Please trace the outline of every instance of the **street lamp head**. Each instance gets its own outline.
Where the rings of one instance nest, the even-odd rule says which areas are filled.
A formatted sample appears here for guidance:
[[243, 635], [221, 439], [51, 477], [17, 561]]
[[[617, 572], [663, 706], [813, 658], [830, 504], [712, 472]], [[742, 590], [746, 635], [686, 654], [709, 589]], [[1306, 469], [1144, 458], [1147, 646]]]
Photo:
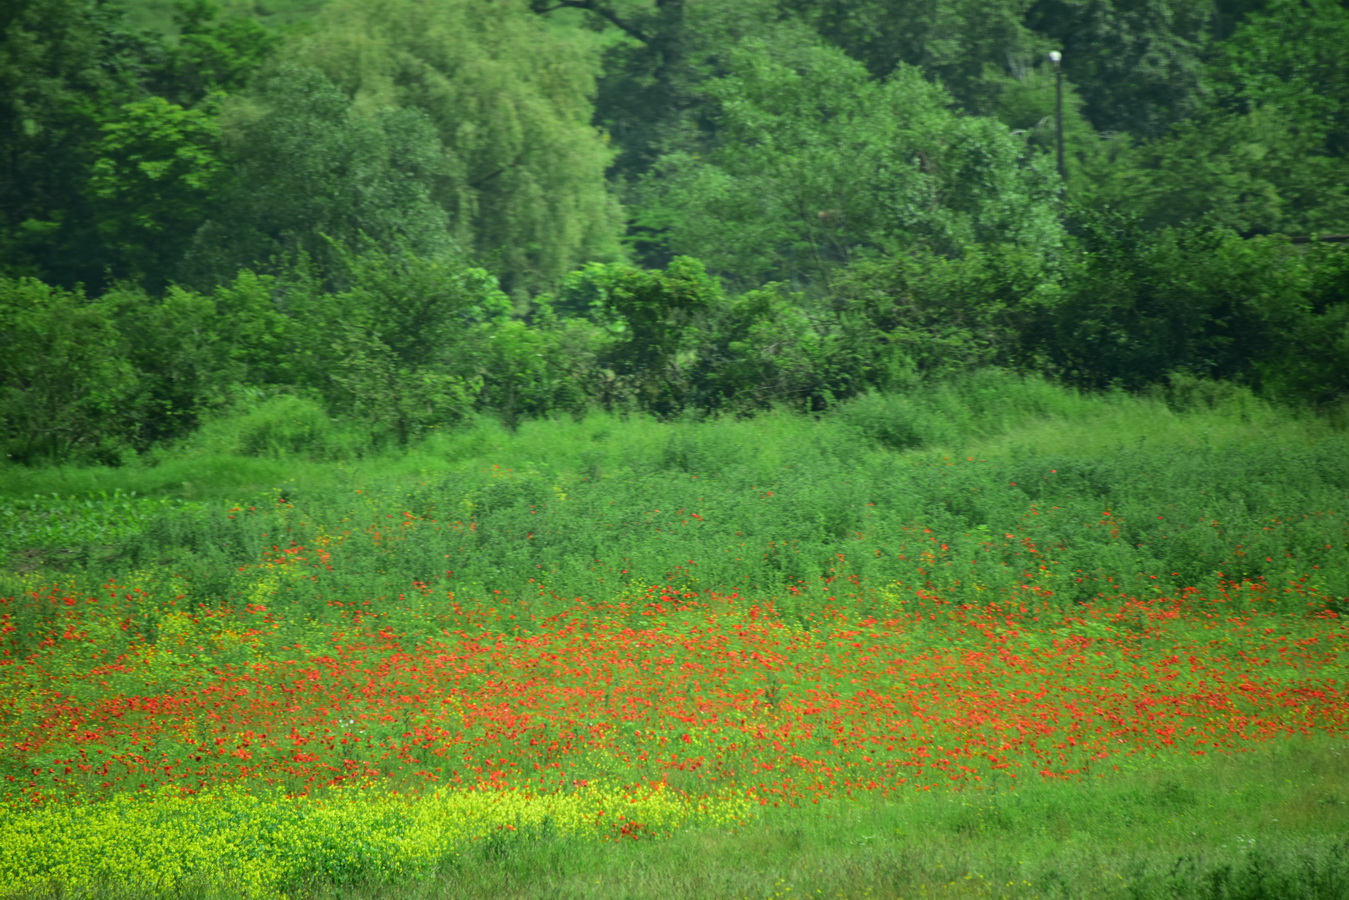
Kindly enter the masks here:
[[1063, 56], [1059, 50], [1049, 51], [1048, 56], [1049, 60], [1057, 66], [1060, 62]]

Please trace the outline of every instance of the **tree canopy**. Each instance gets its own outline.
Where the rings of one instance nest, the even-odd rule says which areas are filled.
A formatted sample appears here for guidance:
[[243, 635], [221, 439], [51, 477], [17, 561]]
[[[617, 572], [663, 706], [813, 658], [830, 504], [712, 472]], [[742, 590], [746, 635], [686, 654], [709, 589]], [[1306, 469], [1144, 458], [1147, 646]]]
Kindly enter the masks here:
[[287, 51], [288, 60], [319, 69], [351, 100], [354, 114], [372, 116], [390, 108], [418, 112], [432, 127], [441, 149], [432, 171], [431, 196], [447, 215], [450, 234], [459, 246], [501, 270], [511, 287], [540, 287], [582, 262], [617, 257], [622, 215], [604, 180], [613, 152], [591, 121], [599, 64], [597, 47], [551, 27], [523, 2], [496, 2], [487, 7], [467, 0], [423, 3], [413, 0], [338, 3], [327, 8], [311, 32], [296, 40]]
[[406, 442], [485, 413], [512, 427], [525, 418], [603, 407], [668, 415], [751, 412], [781, 405], [818, 412], [859, 393], [896, 389], [987, 365], [1041, 374], [1087, 389], [1163, 390], [1160, 385], [1221, 378], [1276, 398], [1329, 406], [1349, 394], [1349, 9], [1331, 0], [280, 0], [267, 6], [195, 0], [11, 0], [0, 6], [0, 449], [17, 460], [78, 459], [111, 462], [182, 437], [226, 410], [256, 406], [357, 423], [372, 441]]
[[1063, 239], [1056, 212], [1057, 179], [1044, 160], [1027, 157], [1025, 145], [997, 120], [956, 114], [950, 96], [915, 68], [902, 63], [884, 82], [871, 79], [863, 66], [832, 47], [812, 46], [785, 60], [752, 43], [730, 54], [729, 75], [708, 81], [703, 88], [710, 101], [714, 137], [706, 153], [676, 152], [662, 157], [646, 179], [646, 202], [639, 207], [638, 222], [660, 233], [671, 253], [699, 256], [721, 275], [750, 285], [769, 280], [827, 283], [831, 271], [856, 259], [897, 253], [919, 245], [952, 255], [978, 241], [1023, 244], [1052, 255]]
[[315, 263], [325, 275], [337, 272], [343, 252], [402, 248], [421, 255], [450, 251], [446, 214], [431, 198], [442, 152], [429, 119], [416, 109], [382, 108], [367, 116], [355, 110], [352, 100], [315, 68], [284, 65], [261, 79], [250, 94], [231, 107], [224, 120], [231, 181], [219, 192], [214, 213], [197, 233], [184, 267], [194, 281], [210, 285], [230, 279], [240, 268], [270, 260]]

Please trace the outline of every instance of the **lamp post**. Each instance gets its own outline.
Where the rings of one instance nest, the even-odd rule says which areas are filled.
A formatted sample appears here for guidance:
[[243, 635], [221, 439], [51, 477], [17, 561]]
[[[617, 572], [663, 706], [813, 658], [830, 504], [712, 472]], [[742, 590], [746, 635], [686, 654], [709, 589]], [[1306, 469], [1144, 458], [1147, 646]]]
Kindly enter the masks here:
[[1067, 176], [1065, 160], [1063, 110], [1063, 89], [1061, 63], [1062, 53], [1057, 50], [1049, 52], [1048, 56], [1054, 67], [1056, 87], [1056, 138], [1057, 168], [1061, 182], [1066, 185]]

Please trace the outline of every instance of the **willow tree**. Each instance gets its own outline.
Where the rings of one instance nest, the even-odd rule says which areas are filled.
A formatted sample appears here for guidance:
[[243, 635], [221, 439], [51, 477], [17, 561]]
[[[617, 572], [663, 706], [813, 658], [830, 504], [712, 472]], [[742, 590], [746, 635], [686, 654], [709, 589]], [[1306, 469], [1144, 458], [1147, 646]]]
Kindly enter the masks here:
[[550, 283], [580, 262], [617, 258], [622, 222], [619, 206], [606, 187], [605, 170], [613, 156], [605, 138], [591, 125], [599, 49], [573, 32], [556, 28], [532, 13], [524, 0], [485, 3], [462, 0], [422, 3], [415, 0], [362, 0], [327, 7], [310, 32], [283, 54], [291, 61], [319, 69], [353, 100], [353, 108], [371, 114], [386, 108], [416, 109], [430, 118], [444, 150], [433, 188], [433, 197], [448, 214], [451, 234], [460, 246], [502, 273], [507, 286], [518, 289]]
[[277, 263], [283, 268], [305, 259], [325, 278], [341, 282], [347, 254], [403, 251], [415, 256], [439, 256], [451, 250], [444, 211], [431, 199], [433, 181], [442, 156], [435, 130], [424, 114], [414, 109], [383, 108], [367, 115], [354, 111], [352, 101], [316, 68], [285, 65], [257, 81], [248, 95], [228, 104], [224, 121], [226, 173], [207, 222], [196, 232], [182, 269], [187, 280], [204, 286], [230, 282], [241, 268]]

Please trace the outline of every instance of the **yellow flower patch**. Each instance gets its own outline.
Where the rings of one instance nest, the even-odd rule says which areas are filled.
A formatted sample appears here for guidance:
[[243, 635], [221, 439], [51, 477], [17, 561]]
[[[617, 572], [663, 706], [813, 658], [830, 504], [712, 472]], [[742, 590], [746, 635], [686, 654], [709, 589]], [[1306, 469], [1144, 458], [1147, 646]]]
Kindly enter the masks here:
[[344, 881], [358, 877], [411, 878], [461, 853], [475, 841], [504, 833], [612, 840], [654, 837], [693, 825], [735, 824], [750, 817], [750, 802], [736, 797], [689, 797], [659, 786], [636, 789], [589, 784], [567, 794], [531, 794], [520, 790], [440, 792], [419, 798], [400, 797], [369, 788], [334, 788], [309, 797], [261, 796], [233, 788], [192, 795], [122, 795], [97, 803], [8, 808], [0, 825], [0, 897], [20, 897], [54, 885], [75, 896], [104, 884], [126, 885], [153, 897], [195, 884], [217, 886], [251, 900], [279, 900], [301, 885], [316, 880]]

